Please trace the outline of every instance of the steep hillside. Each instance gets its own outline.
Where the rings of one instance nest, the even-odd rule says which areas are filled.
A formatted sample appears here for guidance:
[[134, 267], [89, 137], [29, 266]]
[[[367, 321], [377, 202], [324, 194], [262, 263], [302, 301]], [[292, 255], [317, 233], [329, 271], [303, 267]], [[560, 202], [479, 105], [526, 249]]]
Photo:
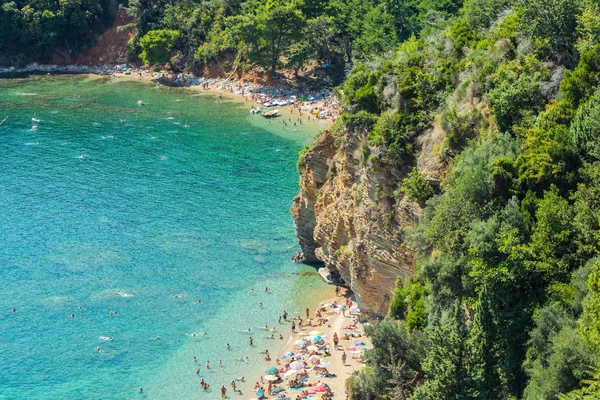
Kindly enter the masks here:
[[331, 130], [322, 134], [299, 158], [300, 192], [292, 208], [299, 241], [308, 262], [321, 261], [355, 291], [362, 308], [372, 316], [386, 316], [385, 321], [368, 329], [375, 349], [367, 353], [366, 368], [351, 381], [351, 396], [355, 399], [391, 398], [396, 399], [598, 399], [600, 368], [599, 254], [600, 208], [597, 199], [600, 170], [599, 130], [600, 110], [600, 8], [595, 2], [562, 0], [540, 1], [468, 0], [458, 15], [401, 43], [394, 51], [357, 65], [339, 91], [345, 114]]

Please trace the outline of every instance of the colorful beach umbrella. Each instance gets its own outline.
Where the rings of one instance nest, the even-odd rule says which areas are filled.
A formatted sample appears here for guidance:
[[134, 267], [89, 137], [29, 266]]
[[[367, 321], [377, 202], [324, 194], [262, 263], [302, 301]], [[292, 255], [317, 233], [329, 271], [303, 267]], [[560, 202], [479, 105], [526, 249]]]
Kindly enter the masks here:
[[307, 349], [309, 351], [315, 351], [319, 350], [317, 346], [311, 345], [312, 346], [308, 346]]
[[290, 362], [289, 368], [290, 366], [290, 369], [296, 370], [298, 371], [304, 369], [304, 365], [296, 361], [295, 361], [291, 363]]
[[265, 370], [265, 373], [268, 375], [274, 375], [279, 373], [279, 369], [276, 367], [272, 366]]
[[324, 385], [320, 385], [313, 388], [313, 391], [318, 392], [325, 392], [329, 389]]
[[297, 345], [302, 345], [306, 342], [305, 341], [304, 339], [299, 339], [301, 340], [298, 340], [294, 343]]
[[284, 359], [285, 359], [289, 358], [294, 357], [295, 353], [291, 352], [287, 353], [283, 356], [281, 357]]
[[280, 378], [274, 375], [266, 375], [262, 378], [265, 380], [270, 381], [276, 381]]
[[312, 331], [308, 334], [313, 335], [322, 335], [323, 333], [323, 332], [316, 330]]

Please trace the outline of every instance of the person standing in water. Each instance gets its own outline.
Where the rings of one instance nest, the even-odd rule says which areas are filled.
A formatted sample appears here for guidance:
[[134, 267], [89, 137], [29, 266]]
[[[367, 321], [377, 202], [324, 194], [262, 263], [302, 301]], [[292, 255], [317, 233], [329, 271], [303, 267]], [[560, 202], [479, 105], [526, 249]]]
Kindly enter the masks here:
[[223, 398], [226, 398], [227, 396], [227, 390], [224, 386], [224, 384], [221, 389], [221, 394]]

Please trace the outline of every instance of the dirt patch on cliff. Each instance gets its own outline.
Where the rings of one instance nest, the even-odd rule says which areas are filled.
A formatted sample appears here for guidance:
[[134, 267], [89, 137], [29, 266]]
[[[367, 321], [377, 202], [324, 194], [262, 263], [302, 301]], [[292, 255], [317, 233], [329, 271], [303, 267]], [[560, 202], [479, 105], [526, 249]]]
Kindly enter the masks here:
[[112, 26], [97, 37], [95, 45], [88, 50], [82, 51], [75, 55], [71, 55], [65, 49], [58, 49], [51, 54], [51, 64], [62, 65], [70, 65], [74, 64], [83, 65], [94, 65], [106, 63], [113, 64], [124, 63], [128, 61], [126, 53], [127, 44], [137, 33], [135, 28], [131, 28], [119, 31], [118, 27], [133, 23], [133, 18], [127, 15], [125, 10], [120, 8], [114, 10], [116, 15]]

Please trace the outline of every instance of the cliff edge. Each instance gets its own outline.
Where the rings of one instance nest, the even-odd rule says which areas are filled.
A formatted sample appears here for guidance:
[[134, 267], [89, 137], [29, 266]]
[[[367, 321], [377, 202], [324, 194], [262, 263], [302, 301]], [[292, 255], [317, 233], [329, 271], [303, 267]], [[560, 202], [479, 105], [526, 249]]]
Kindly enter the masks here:
[[[299, 163], [300, 179], [300, 192], [294, 200], [291, 211], [294, 218], [297, 236], [307, 263], [323, 262], [333, 275], [339, 277], [354, 291], [361, 310], [371, 317], [380, 317], [386, 315], [397, 277], [405, 279], [414, 272], [412, 252], [405, 242], [404, 231], [418, 221], [421, 211], [419, 205], [408, 200], [399, 189], [411, 168], [408, 164], [395, 167], [381, 164], [376, 157], [369, 157], [377, 148], [369, 148], [366, 134], [344, 130], [342, 135], [327, 131], [323, 132], [301, 158]], [[444, 137], [435, 127], [417, 141], [422, 150], [417, 160], [418, 165], [423, 166], [425, 174], [432, 183], [438, 183], [445, 166], [434, 150]]]

